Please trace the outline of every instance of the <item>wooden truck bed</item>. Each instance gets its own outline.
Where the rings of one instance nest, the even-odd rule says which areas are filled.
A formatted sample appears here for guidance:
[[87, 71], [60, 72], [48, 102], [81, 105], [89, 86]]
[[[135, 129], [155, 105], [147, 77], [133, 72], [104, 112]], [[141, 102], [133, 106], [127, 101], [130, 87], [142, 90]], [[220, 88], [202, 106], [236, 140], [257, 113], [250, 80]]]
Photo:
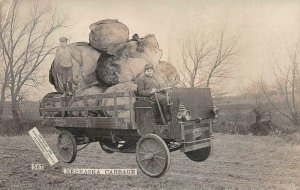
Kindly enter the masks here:
[[[51, 122], [54, 126], [58, 127], [87, 128], [98, 128], [121, 129], [136, 129], [135, 121], [134, 116], [134, 101], [135, 97], [133, 92], [123, 92], [119, 93], [105, 93], [93, 95], [80, 96], [76, 97], [52, 97], [50, 98], [46, 97], [41, 101], [39, 110], [42, 119], [46, 122]], [[103, 99], [106, 98], [113, 99], [113, 105], [102, 105]], [[117, 117], [121, 111], [129, 111], [129, 116], [125, 118]], [[69, 106], [71, 101], [80, 101], [84, 104], [80, 106]], [[121, 98], [128, 98], [128, 103], [120, 105], [117, 100]], [[89, 106], [88, 103], [89, 100], [98, 101], [99, 105], [95, 106]], [[72, 112], [83, 113], [84, 116], [73, 116]], [[109, 110], [112, 114], [108, 116], [102, 116]], [[100, 114], [96, 116], [91, 116], [90, 111]]]

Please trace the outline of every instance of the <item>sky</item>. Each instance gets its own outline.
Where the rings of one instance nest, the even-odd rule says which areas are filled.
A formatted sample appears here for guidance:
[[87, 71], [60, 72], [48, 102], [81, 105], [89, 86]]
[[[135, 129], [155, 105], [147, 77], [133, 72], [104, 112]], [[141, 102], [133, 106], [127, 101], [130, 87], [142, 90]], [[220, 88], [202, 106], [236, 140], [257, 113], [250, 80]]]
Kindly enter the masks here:
[[[238, 53], [234, 59], [235, 69], [230, 78], [225, 81], [225, 88], [228, 92], [237, 93], [239, 89], [247, 85], [262, 75], [267, 80], [272, 81], [274, 63], [274, 59], [284, 66], [287, 62], [287, 53], [292, 50], [295, 45], [300, 34], [300, 2], [295, 0], [288, 0], [284, 1], [274, 0], [205, 0], [95, 0], [40, 0], [43, 6], [48, 6], [56, 9], [59, 15], [64, 15], [68, 17], [68, 22], [69, 26], [56, 33], [53, 37], [53, 41], [61, 36], [66, 36], [70, 39], [70, 43], [75, 42], [84, 41], [88, 42], [88, 38], [90, 30], [89, 25], [97, 21], [104, 19], [117, 19], [125, 24], [129, 29], [131, 37], [135, 32], [142, 36], [149, 34], [154, 34], [163, 52], [162, 60], [169, 60], [175, 65], [179, 64], [181, 60], [179, 47], [181, 40], [192, 36], [195, 32], [200, 31], [204, 38], [210, 39], [219, 33], [221, 28], [225, 26], [228, 36], [239, 36]], [[34, 91], [32, 98], [38, 99], [42, 98], [44, 94], [55, 89], [46, 80], [44, 85]], [[51, 61], [47, 60], [40, 68], [40, 72], [47, 74], [51, 65]], [[24, 0], [24, 7], [29, 6], [31, 0]]]

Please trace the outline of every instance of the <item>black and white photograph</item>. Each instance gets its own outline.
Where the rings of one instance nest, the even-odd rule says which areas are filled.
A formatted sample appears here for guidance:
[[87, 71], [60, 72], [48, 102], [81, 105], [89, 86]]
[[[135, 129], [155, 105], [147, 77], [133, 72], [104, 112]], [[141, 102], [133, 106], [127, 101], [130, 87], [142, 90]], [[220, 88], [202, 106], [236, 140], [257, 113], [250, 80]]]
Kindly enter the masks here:
[[127, 189], [132, 190], [155, 189], [170, 190], [257, 190], [300, 190], [300, 0], [123, 0], [0, 0], [0, 189], [7, 190], [66, 190]]

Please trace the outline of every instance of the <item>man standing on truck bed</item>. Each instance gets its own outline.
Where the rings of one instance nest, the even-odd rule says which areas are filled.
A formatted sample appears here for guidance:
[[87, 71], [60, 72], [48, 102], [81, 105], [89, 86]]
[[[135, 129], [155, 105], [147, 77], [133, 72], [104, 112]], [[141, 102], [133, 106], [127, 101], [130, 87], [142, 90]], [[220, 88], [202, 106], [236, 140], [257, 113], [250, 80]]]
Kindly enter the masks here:
[[59, 39], [61, 47], [60, 45], [58, 48], [57, 48], [54, 61], [55, 65], [59, 66], [58, 73], [59, 78], [61, 81], [63, 86], [64, 92], [62, 96], [64, 97], [67, 95], [73, 95], [73, 90], [72, 86], [73, 74], [72, 65], [73, 67], [72, 60], [72, 51], [73, 51], [71, 47], [67, 46], [67, 41], [69, 40], [65, 37], [62, 37]]
[[159, 106], [162, 108], [162, 117], [164, 118], [161, 118], [159, 112], [158, 113], [156, 108], [154, 111], [155, 111], [154, 115], [155, 117], [156, 123], [159, 123], [158, 119], [162, 119], [163, 123], [168, 121], [170, 120], [169, 116], [170, 117], [167, 113], [168, 108], [167, 105], [167, 98], [165, 94], [159, 91], [160, 89], [160, 85], [158, 81], [153, 77], [154, 69], [153, 65], [149, 63], [145, 65], [144, 71], [144, 75], [139, 76], [136, 81], [138, 87], [137, 90], [137, 94], [138, 96], [147, 97], [152, 101], [159, 103], [160, 105], [157, 105], [159, 109]]

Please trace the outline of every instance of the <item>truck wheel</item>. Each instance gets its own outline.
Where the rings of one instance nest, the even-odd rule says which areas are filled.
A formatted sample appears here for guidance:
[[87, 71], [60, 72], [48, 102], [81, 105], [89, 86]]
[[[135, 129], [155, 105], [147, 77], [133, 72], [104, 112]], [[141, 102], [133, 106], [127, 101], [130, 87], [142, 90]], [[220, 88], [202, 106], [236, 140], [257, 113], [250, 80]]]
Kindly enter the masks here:
[[202, 148], [197, 150], [186, 152], [185, 153], [187, 157], [191, 160], [198, 162], [200, 162], [204, 161], [209, 157], [211, 148], [210, 146], [208, 147]]
[[151, 177], [159, 177], [165, 174], [168, 169], [170, 165], [170, 153], [168, 148], [166, 144], [163, 139], [158, 136], [154, 134], [146, 134], [141, 137], [137, 143], [136, 150], [136, 156], [137, 162], [141, 170], [147, 175]]
[[75, 159], [77, 155], [77, 146], [75, 138], [72, 133], [71, 133], [67, 131], [64, 131], [60, 133], [58, 137], [57, 147], [63, 161], [63, 162], [68, 163], [72, 163]]
[[114, 153], [114, 151], [109, 148], [109, 142], [103, 141], [99, 141], [99, 143], [103, 151], [110, 154]]

